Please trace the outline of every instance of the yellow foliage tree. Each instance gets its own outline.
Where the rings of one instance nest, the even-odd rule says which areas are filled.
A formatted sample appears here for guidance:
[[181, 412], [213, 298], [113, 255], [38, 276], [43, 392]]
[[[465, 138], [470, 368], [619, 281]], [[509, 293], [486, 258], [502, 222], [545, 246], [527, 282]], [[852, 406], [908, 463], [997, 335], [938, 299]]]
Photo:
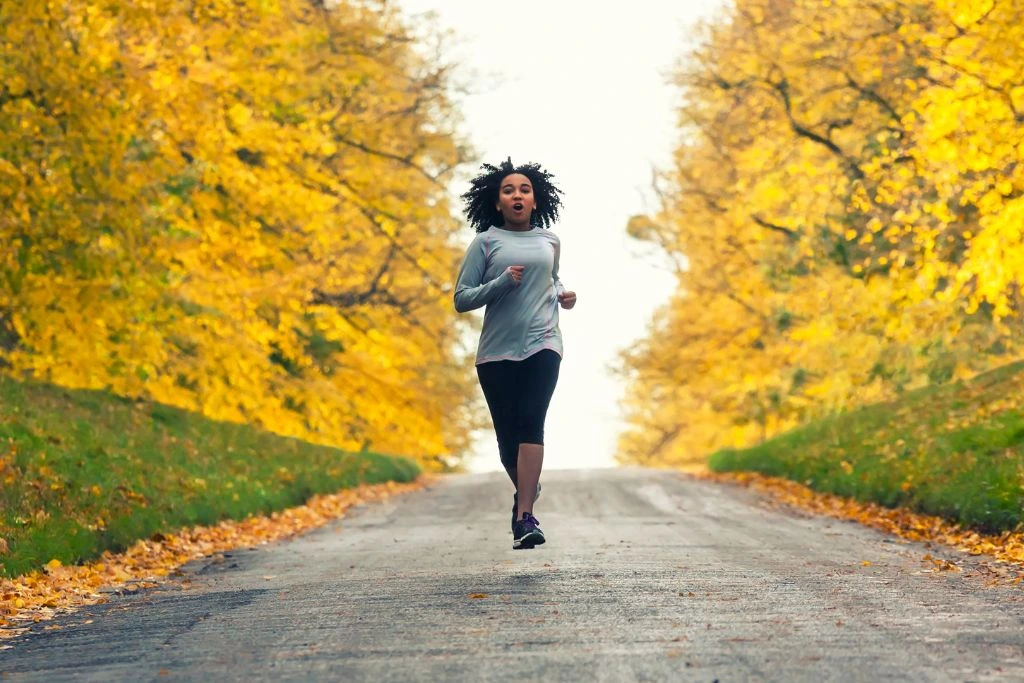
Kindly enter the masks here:
[[704, 26], [701, 44], [677, 72], [683, 140], [663, 181], [661, 213], [653, 218], [636, 217], [627, 228], [636, 238], [652, 240], [684, 262], [677, 295], [659, 312], [647, 341], [623, 356], [621, 370], [631, 380], [624, 403], [632, 426], [623, 436], [620, 450], [623, 461], [671, 464], [696, 460], [721, 447], [750, 445], [815, 417], [858, 404], [885, 399], [906, 388], [971, 374], [1016, 353], [1022, 274], [1018, 196], [1022, 187], [1020, 107], [1024, 104], [1024, 8], [1011, 3], [923, 0], [864, 3], [847, 0], [739, 0], [722, 19]]
[[0, 339], [7, 371], [77, 387], [104, 388], [126, 396], [151, 398], [226, 420], [250, 422], [276, 432], [342, 447], [411, 455], [432, 467], [455, 466], [479, 415], [470, 403], [472, 378], [450, 310], [447, 274], [454, 271], [461, 252], [450, 243], [459, 226], [451, 215], [444, 186], [466, 155], [448, 99], [449, 69], [385, 2], [324, 4], [310, 0], [99, 2], [71, 0], [61, 3], [7, 2], [0, 8], [0, 267]]

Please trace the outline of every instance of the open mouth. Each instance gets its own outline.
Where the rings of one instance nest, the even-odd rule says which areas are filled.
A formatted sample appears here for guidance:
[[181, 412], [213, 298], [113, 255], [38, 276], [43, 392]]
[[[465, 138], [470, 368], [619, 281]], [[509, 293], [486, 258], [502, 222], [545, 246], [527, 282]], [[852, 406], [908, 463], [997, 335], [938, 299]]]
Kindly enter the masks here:
[[512, 205], [512, 208], [517, 212], [522, 210], [523, 208], [523, 204], [517, 202]]

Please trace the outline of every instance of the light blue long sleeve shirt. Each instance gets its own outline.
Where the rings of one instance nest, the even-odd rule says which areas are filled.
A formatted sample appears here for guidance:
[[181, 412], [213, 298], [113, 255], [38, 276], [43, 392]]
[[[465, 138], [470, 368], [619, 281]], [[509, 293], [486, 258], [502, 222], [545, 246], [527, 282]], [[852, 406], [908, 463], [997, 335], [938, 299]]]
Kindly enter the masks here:
[[[560, 329], [557, 295], [565, 290], [558, 276], [560, 239], [547, 229], [534, 227], [526, 231], [515, 231], [491, 226], [487, 231], [477, 234], [467, 250], [457, 278], [454, 295], [455, 308], [459, 313], [485, 307], [484, 319], [477, 351], [476, 364], [502, 360], [522, 360], [543, 349], [550, 349], [562, 356], [563, 348]], [[508, 271], [509, 266], [525, 266], [521, 281], [517, 285]]]

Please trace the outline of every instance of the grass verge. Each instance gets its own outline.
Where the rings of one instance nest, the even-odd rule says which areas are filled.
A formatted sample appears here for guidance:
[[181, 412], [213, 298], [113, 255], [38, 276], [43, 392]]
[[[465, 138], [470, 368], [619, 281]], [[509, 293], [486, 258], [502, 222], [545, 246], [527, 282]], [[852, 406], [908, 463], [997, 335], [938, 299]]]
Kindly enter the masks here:
[[0, 377], [0, 576], [16, 576], [42, 567], [53, 559], [69, 565], [98, 557], [104, 551], [121, 551], [140, 539], [182, 528], [277, 511], [303, 503], [311, 497], [366, 483], [415, 481], [421, 468], [409, 459], [366, 453], [355, 454], [269, 433], [250, 426], [211, 421], [199, 415], [160, 404], [128, 401], [103, 392], [74, 390]]
[[750, 471], [800, 482], [815, 490], [933, 515], [988, 533], [1024, 529], [1024, 363], [1014, 363], [962, 382], [911, 392], [897, 401], [865, 407], [806, 425], [750, 449], [720, 451], [711, 456], [708, 468], [715, 472]]

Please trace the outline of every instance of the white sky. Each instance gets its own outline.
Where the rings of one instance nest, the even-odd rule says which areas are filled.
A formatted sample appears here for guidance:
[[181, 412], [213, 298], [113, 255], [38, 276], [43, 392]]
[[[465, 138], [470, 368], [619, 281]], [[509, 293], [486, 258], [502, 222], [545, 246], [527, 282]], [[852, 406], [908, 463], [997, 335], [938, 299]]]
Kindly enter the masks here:
[[[407, 16], [435, 11], [439, 27], [455, 32], [456, 41], [448, 56], [461, 66], [457, 78], [471, 86], [472, 94], [459, 98], [465, 133], [483, 161], [497, 163], [510, 155], [515, 163], [537, 161], [553, 174], [565, 197], [559, 224], [554, 227], [562, 242], [560, 279], [579, 296], [576, 309], [560, 312], [565, 356], [545, 427], [545, 468], [612, 467], [617, 438], [624, 425], [619, 406], [624, 387], [606, 371], [618, 351], [646, 334], [646, 324], [674, 287], [674, 279], [648, 247], [629, 239], [624, 232], [629, 216], [656, 208], [650, 188], [652, 168], [667, 168], [676, 141], [675, 114], [678, 93], [667, 82], [667, 75], [685, 49], [690, 24], [719, 10], [720, 0], [635, 0], [625, 3], [587, 3], [558, 0], [520, 0], [508, 4], [476, 0], [399, 0], [398, 5]], [[472, 471], [500, 470], [493, 432], [481, 433], [468, 464]], [[467, 227], [466, 244], [473, 237]]]

